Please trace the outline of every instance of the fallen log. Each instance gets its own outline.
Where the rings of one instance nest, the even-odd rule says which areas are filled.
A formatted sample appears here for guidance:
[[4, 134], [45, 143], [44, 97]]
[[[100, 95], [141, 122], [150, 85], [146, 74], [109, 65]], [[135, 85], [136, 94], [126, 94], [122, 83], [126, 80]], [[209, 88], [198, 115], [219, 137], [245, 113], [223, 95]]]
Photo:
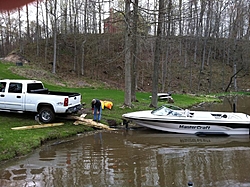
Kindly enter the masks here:
[[92, 119], [88, 119], [82, 118], [79, 117], [79, 120], [75, 121], [74, 124], [75, 125], [77, 125], [82, 124], [87, 126], [96, 128], [100, 129], [113, 130], [115, 130], [106, 125], [98, 122], [93, 121]]
[[89, 119], [83, 118], [88, 114], [83, 114], [79, 117], [80, 116], [71, 116], [63, 117], [63, 119], [76, 120], [73, 124], [75, 125], [79, 125], [80, 124], [85, 125], [91, 127], [93, 127], [99, 129], [113, 130], [115, 129], [111, 128], [107, 125], [91, 120], [93, 119]]
[[64, 125], [64, 123], [52, 123], [50, 124], [44, 124], [36, 125], [26, 126], [16, 127], [10, 128], [13, 130], [21, 130], [34, 129], [41, 128], [52, 127]]

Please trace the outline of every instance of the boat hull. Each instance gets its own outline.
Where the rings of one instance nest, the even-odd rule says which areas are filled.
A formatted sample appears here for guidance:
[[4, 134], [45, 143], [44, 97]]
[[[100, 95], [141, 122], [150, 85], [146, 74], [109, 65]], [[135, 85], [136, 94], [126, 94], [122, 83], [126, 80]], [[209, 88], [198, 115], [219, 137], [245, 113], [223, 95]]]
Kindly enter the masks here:
[[220, 135], [232, 135], [249, 134], [249, 125], [245, 125], [239, 124], [243, 128], [233, 128], [226, 126], [227, 124], [222, 125], [220, 124], [204, 124], [206, 125], [200, 124], [194, 124], [186, 123], [188, 124], [183, 123], [173, 122], [159, 122], [159, 120], [156, 124], [155, 121], [149, 121], [142, 120], [144, 121], [138, 120], [133, 120], [134, 122], [135, 123], [141, 126], [153, 129], [158, 130], [169, 132], [180, 133], [188, 134], [203, 135], [215, 134]]
[[172, 117], [166, 116], [159, 116], [153, 115], [151, 111], [141, 111], [137, 112], [128, 113], [123, 115], [123, 119], [125, 119], [141, 126], [157, 130], [175, 133], [189, 134], [202, 135], [249, 135], [250, 121], [247, 115], [241, 113], [235, 114], [231, 114], [227, 113], [226, 115], [231, 115], [235, 116], [235, 119], [229, 118], [219, 118], [215, 117], [207, 118], [203, 116], [208, 116], [204, 111], [201, 118], [200, 116], [199, 118], [200, 112], [195, 113], [197, 117], [191, 117], [183, 116], [179, 117], [171, 116]]

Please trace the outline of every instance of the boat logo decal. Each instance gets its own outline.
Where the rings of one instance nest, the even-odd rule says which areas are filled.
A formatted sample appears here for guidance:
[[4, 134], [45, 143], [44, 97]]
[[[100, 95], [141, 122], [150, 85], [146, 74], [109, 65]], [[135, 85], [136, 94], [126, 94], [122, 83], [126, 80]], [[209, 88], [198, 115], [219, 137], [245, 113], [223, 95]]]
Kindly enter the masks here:
[[197, 125], [193, 126], [187, 125], [179, 125], [179, 128], [186, 129], [198, 129], [209, 130], [210, 128], [210, 126], [201, 126]]

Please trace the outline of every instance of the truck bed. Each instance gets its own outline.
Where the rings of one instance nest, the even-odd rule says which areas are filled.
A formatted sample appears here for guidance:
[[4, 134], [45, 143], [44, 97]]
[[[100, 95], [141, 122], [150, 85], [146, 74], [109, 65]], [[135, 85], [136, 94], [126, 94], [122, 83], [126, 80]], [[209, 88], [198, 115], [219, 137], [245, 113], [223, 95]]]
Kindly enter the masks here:
[[46, 89], [42, 89], [30, 90], [30, 93], [34, 93], [35, 95], [35, 93], [40, 94], [52, 95], [65, 96], [72, 97], [81, 95], [79, 93], [65, 92], [53, 91], [49, 91], [49, 90], [45, 88]]

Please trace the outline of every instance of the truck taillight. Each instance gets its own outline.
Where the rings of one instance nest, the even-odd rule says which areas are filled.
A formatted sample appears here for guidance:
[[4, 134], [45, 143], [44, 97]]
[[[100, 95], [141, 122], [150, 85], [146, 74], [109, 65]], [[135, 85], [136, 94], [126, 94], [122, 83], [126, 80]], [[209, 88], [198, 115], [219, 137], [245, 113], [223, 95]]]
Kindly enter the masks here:
[[64, 101], [64, 106], [68, 106], [68, 98], [65, 98]]

